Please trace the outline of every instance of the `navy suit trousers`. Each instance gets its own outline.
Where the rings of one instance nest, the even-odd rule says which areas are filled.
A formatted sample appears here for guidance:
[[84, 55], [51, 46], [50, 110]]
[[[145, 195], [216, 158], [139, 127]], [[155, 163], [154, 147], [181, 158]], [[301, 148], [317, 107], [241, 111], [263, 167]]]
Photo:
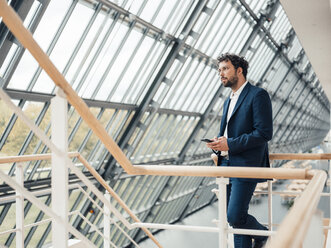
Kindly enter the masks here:
[[[234, 228], [248, 229], [267, 230], [267, 228], [259, 223], [253, 216], [248, 214], [249, 203], [251, 199], [255, 189], [257, 183], [253, 182], [242, 181], [235, 178], [230, 178], [230, 182], [227, 186], [227, 218], [230, 225]], [[234, 234], [234, 242], [235, 248], [252, 248], [252, 239], [258, 240], [259, 239], [265, 239], [266, 237], [262, 236], [258, 236], [242, 235]], [[224, 159], [221, 163], [221, 166], [227, 166], [228, 161]]]

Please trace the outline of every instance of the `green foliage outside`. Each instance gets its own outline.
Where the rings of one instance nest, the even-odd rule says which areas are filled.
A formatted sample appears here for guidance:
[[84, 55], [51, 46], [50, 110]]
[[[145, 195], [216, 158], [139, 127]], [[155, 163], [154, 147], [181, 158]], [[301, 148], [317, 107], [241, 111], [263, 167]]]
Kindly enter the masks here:
[[[30, 131], [26, 124], [18, 118], [15, 123], [7, 139], [5, 144], [0, 151], [0, 156], [13, 156], [17, 155], [23, 145], [26, 138]], [[86, 123], [82, 122], [79, 127], [73, 139], [69, 145], [69, 151], [77, 151], [81, 145], [84, 139], [90, 128], [88, 127]], [[0, 100], [0, 135], [2, 136], [5, 131], [8, 124], [13, 114], [13, 113], [7, 106], [4, 102]], [[43, 107], [43, 103], [29, 103], [25, 105], [23, 110], [26, 116], [35, 122]], [[50, 107], [46, 113], [42, 121], [39, 126], [45, 133], [47, 129], [47, 134], [50, 138], [50, 133], [51, 131], [49, 127], [50, 123]], [[35, 152], [36, 147], [39, 142], [39, 138], [34, 135], [25, 153], [26, 154], [40, 153], [43, 146]], [[84, 146], [83, 156], [88, 154], [92, 150], [96, 143], [98, 139], [93, 133], [88, 140], [85, 147]], [[69, 114], [68, 135], [69, 135], [79, 119], [79, 115], [75, 112], [73, 114]], [[107, 117], [101, 119], [104, 125], [108, 119], [109, 121], [109, 114], [113, 114], [113, 111], [108, 111]], [[94, 108], [91, 108], [92, 113], [96, 116], [99, 110]]]

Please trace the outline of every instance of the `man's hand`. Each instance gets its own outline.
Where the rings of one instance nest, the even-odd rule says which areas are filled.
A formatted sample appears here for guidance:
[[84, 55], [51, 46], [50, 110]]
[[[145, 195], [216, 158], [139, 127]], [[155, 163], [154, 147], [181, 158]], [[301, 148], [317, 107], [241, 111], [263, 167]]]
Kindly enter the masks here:
[[227, 138], [223, 136], [218, 138], [217, 137], [212, 140], [214, 141], [206, 144], [208, 148], [218, 151], [228, 151], [229, 149], [227, 142]]

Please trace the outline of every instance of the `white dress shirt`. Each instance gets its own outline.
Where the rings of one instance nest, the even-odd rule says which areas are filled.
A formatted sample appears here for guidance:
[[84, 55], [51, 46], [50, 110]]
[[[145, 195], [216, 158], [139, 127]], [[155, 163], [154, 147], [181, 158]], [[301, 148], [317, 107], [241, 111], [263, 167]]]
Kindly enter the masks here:
[[[230, 119], [237, 102], [242, 91], [246, 85], [247, 84], [247, 80], [236, 92], [232, 92], [230, 96], [230, 103], [228, 108], [227, 117], [227, 122], [224, 133], [224, 137], [228, 138], [228, 130], [227, 130], [229, 119]], [[226, 156], [228, 155], [228, 151], [222, 151], [221, 154], [222, 156]]]

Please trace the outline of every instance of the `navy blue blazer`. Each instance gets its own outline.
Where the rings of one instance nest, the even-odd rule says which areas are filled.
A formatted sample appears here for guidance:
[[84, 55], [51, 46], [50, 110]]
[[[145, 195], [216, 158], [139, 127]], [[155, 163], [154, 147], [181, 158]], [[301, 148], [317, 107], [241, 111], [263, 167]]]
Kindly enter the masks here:
[[[227, 139], [229, 150], [229, 166], [269, 167], [270, 168], [268, 146], [268, 141], [271, 140], [273, 132], [272, 115], [272, 107], [270, 98], [267, 92], [263, 89], [252, 85], [248, 82], [242, 91], [236, 104], [228, 123], [228, 139]], [[230, 97], [224, 102], [223, 114], [221, 123], [219, 136], [224, 136]], [[266, 181], [262, 179], [242, 179], [245, 180], [259, 182]]]

